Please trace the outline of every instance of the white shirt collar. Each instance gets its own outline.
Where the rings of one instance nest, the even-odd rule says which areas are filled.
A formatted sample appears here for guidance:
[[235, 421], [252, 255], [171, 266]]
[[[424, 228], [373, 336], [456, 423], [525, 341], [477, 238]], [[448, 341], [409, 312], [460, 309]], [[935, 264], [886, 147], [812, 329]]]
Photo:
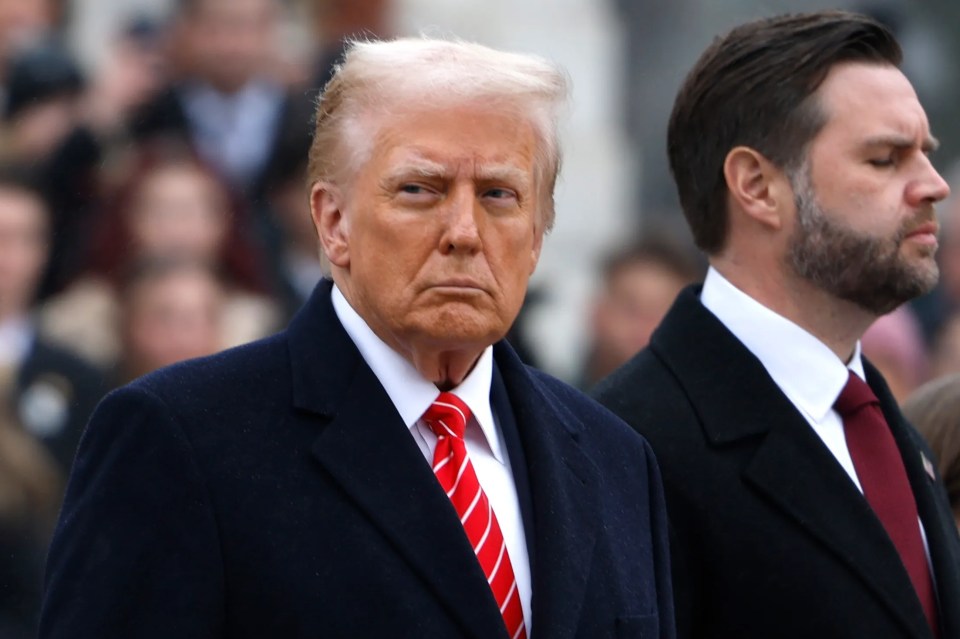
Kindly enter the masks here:
[[[379, 338], [348, 302], [335, 284], [332, 289], [332, 300], [334, 309], [342, 325], [385, 390], [408, 428], [413, 428], [440, 393], [435, 385], [420, 374], [413, 365]], [[493, 365], [492, 346], [488, 346], [481, 355], [473, 369], [459, 385], [450, 391], [466, 403], [473, 414], [493, 455], [502, 464], [505, 459], [496, 430], [490, 399]]]
[[821, 341], [793, 322], [764, 306], [737, 288], [711, 266], [705, 278], [701, 294], [701, 302], [759, 359], [774, 381], [795, 406], [817, 422], [822, 421], [832, 407], [847, 381], [850, 369], [861, 378], [865, 378], [859, 340], [849, 364], [845, 364]]

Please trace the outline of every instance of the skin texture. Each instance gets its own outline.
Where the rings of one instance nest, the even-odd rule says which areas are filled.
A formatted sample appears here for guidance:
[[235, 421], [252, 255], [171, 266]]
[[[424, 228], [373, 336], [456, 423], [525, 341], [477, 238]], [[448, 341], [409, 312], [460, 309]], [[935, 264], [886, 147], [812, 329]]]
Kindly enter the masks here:
[[[883, 265], [895, 265], [894, 271], [921, 281], [923, 290], [936, 282], [936, 225], [932, 205], [949, 194], [949, 187], [933, 166], [928, 155], [936, 147], [925, 114], [909, 81], [895, 66], [845, 62], [832, 68], [816, 94], [827, 122], [810, 143], [805, 164], [812, 195], [797, 192], [804, 179], [786, 174], [753, 149], [739, 146], [731, 151], [723, 168], [729, 189], [730, 231], [725, 247], [710, 261], [731, 282], [773, 310], [797, 323], [824, 342], [844, 361], [848, 360], [857, 340], [888, 304], [864, 304], [885, 285], [877, 276]], [[840, 243], [831, 250], [820, 251], [815, 260], [836, 262], [818, 268], [836, 271], [847, 280], [856, 280], [856, 295], [825, 283], [826, 279], [797, 267], [796, 245], [806, 243], [806, 248], [834, 240]], [[813, 202], [824, 223], [834, 233], [818, 234], [799, 225], [798, 202]], [[849, 246], [877, 249], [861, 255]]]
[[368, 160], [345, 185], [318, 182], [312, 189], [311, 207], [324, 250], [331, 262], [334, 280], [352, 306], [381, 339], [411, 362], [423, 376], [443, 388], [455, 387], [469, 373], [483, 349], [503, 337], [518, 314], [528, 281], [538, 261], [543, 235], [535, 170], [536, 141], [531, 123], [481, 105], [469, 104], [395, 113], [379, 122], [367, 122], [378, 131]]

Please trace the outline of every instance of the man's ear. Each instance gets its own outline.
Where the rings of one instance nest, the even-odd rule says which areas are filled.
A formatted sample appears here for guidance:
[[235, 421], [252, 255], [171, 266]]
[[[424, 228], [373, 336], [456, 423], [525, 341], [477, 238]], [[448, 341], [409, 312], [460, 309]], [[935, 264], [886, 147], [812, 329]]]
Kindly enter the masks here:
[[763, 155], [754, 149], [744, 146], [737, 146], [727, 154], [723, 168], [729, 196], [738, 209], [756, 222], [772, 230], [783, 228], [785, 211], [791, 210], [794, 197], [791, 185], [785, 174]]
[[349, 243], [348, 222], [343, 212], [343, 197], [342, 192], [338, 186], [330, 182], [318, 181], [311, 188], [310, 199], [311, 215], [317, 230], [322, 250], [332, 265], [344, 268], [349, 267]]

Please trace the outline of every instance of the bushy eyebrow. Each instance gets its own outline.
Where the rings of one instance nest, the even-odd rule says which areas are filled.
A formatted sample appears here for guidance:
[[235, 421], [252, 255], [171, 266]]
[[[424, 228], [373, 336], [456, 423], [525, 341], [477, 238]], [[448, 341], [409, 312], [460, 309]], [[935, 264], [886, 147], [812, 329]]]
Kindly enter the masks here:
[[482, 182], [514, 184], [515, 185], [526, 185], [529, 180], [529, 174], [521, 168], [511, 164], [490, 164], [478, 166], [477, 175], [478, 180]]
[[[868, 138], [863, 145], [866, 148], [892, 148], [898, 150], [906, 150], [916, 147], [915, 139], [908, 136], [893, 134], [889, 134]], [[931, 135], [928, 135], [923, 141], [920, 147], [923, 152], [928, 153], [934, 152], [939, 148], [940, 144], [939, 140]]]
[[[382, 178], [383, 183], [392, 183], [413, 177], [445, 179], [451, 177], [454, 170], [443, 164], [421, 156], [413, 156], [387, 171]], [[530, 179], [528, 172], [513, 164], [500, 164], [490, 163], [476, 166], [476, 178], [479, 182], [490, 183], [500, 183], [526, 186]]]
[[450, 172], [443, 164], [424, 158], [412, 158], [384, 173], [384, 180], [388, 182], [399, 181], [410, 177], [437, 178], [442, 178], [448, 176]]

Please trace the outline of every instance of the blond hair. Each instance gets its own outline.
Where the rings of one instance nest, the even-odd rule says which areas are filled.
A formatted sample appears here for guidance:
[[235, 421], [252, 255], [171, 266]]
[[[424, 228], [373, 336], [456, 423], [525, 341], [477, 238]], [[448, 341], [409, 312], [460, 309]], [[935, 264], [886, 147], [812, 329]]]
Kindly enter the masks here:
[[554, 218], [553, 192], [560, 165], [558, 134], [559, 115], [569, 93], [567, 76], [555, 65], [538, 56], [504, 52], [474, 43], [421, 37], [379, 41], [353, 41], [318, 100], [314, 137], [309, 156], [308, 179], [311, 185], [319, 181], [336, 182], [346, 180], [370, 152], [377, 133], [362, 116], [372, 114], [387, 114], [401, 108], [432, 108], [448, 105], [480, 103], [515, 112], [517, 117], [529, 119], [537, 139], [536, 165], [538, 185], [544, 197], [541, 218], [545, 231], [552, 227]]

